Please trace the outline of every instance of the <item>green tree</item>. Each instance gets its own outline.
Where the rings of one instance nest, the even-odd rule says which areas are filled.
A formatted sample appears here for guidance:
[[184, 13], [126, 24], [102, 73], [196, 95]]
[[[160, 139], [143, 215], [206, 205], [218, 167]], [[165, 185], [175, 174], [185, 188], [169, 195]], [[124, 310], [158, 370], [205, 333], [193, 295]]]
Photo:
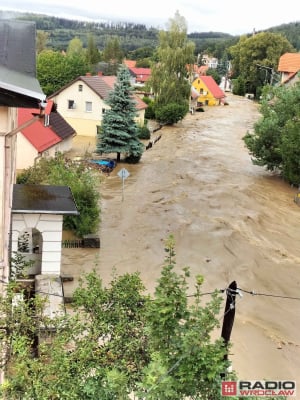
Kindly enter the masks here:
[[220, 399], [221, 373], [225, 371], [227, 366], [224, 357], [226, 350], [222, 338], [211, 341], [211, 332], [220, 325], [217, 316], [220, 310], [221, 298], [216, 291], [209, 302], [204, 306], [201, 301], [201, 286], [203, 282], [203, 276], [196, 277], [194, 298], [192, 302], [188, 300], [188, 280], [190, 276], [188, 267], [183, 268], [182, 274], [175, 272], [176, 259], [174, 238], [170, 236], [165, 245], [166, 257], [165, 262], [153, 299], [149, 304], [147, 311], [147, 329], [149, 337], [150, 362], [145, 369], [142, 384], [144, 397], [150, 400], [158, 399], [165, 400], [190, 398], [213, 399]]
[[144, 147], [138, 138], [138, 127], [135, 121], [136, 111], [136, 104], [133, 95], [133, 90], [130, 83], [130, 75], [127, 67], [121, 66], [118, 72], [117, 81], [109, 96], [108, 103], [110, 109], [105, 112], [100, 129], [98, 134], [96, 152], [100, 154], [117, 153], [117, 161], [120, 161], [121, 154], [124, 154], [128, 162], [138, 162], [143, 154]]
[[39, 53], [37, 57], [37, 77], [44, 92], [48, 95], [53, 93], [72, 80], [81, 75], [84, 75], [88, 70], [83, 54], [79, 53], [70, 49], [69, 54], [67, 56], [59, 52], [51, 50], [44, 50]]
[[70, 187], [80, 214], [79, 216], [64, 216], [64, 229], [73, 231], [79, 238], [86, 234], [95, 233], [99, 225], [100, 219], [99, 193], [98, 190], [99, 182], [89, 169], [70, 161], [65, 161], [63, 154], [58, 154], [53, 158], [42, 158], [36, 165], [24, 170], [17, 178], [17, 183], [64, 185]]
[[120, 64], [121, 64], [124, 56], [124, 53], [121, 48], [120, 41], [119, 37], [115, 36], [109, 38], [106, 42], [102, 55], [103, 60], [108, 63], [108, 71], [107, 71], [109, 75], [116, 75]]
[[88, 41], [86, 53], [86, 57], [87, 63], [89, 66], [90, 70], [94, 72], [96, 64], [101, 60], [101, 55], [95, 43], [94, 36], [91, 34], [89, 34], [88, 37]]
[[221, 77], [215, 68], [209, 68], [206, 73], [206, 75], [212, 76], [212, 77], [218, 85], [219, 85], [221, 81]]
[[235, 45], [229, 48], [228, 51], [232, 58], [232, 64], [235, 78], [239, 77], [243, 84], [240, 82], [239, 89], [244, 88], [245, 92], [238, 92], [234, 89], [235, 94], [243, 95], [246, 93], [254, 93], [258, 97], [260, 96], [262, 87], [273, 82], [274, 77], [274, 73], [277, 69], [280, 56], [284, 53], [294, 51], [293, 47], [283, 35], [269, 32], [262, 32], [249, 37], [245, 36], [241, 36], [239, 42]]
[[[33, 297], [15, 280], [9, 283], [5, 294], [0, 293], [0, 311], [1, 367], [6, 371], [6, 380], [0, 387], [0, 398], [14, 400], [54, 400], [60, 398], [66, 400], [130, 400], [130, 393], [147, 400], [182, 400], [187, 398], [212, 400], [221, 400], [221, 373], [227, 365], [224, 361], [225, 347], [221, 339], [211, 340], [211, 333], [218, 326], [221, 298], [216, 292], [202, 305], [201, 286], [204, 278], [197, 276], [195, 282], [195, 295], [192, 302], [188, 291], [189, 269], [184, 267], [180, 273], [175, 271], [174, 239], [170, 236], [166, 242], [166, 258], [154, 295], [145, 294], [145, 288], [138, 273], [118, 275], [115, 271], [110, 282], [106, 287], [95, 271], [83, 276], [74, 294], [70, 312], [48, 318], [44, 312], [48, 299], [37, 292]], [[229, 379], [235, 376], [228, 374]]]
[[295, 86], [287, 87], [265, 88], [264, 94], [260, 109], [262, 116], [254, 126], [254, 133], [247, 133], [244, 138], [245, 143], [251, 154], [253, 163], [258, 165], [265, 166], [267, 170], [273, 171], [278, 170], [288, 182], [299, 185], [300, 183], [300, 151], [299, 123], [300, 113], [300, 86], [298, 82]]
[[66, 56], [73, 56], [75, 55], [84, 57], [85, 53], [85, 50], [84, 50], [82, 41], [77, 37], [75, 37], [69, 42], [66, 54], [68, 55]]
[[46, 49], [48, 38], [49, 40], [49, 33], [41, 30], [39, 30], [37, 31], [36, 40], [36, 49], [38, 54], [42, 51]]
[[[188, 111], [189, 100], [191, 85], [188, 76], [188, 65], [194, 64], [194, 43], [187, 40], [187, 26], [185, 18], [180, 15], [177, 10], [173, 19], [169, 20], [168, 31], [160, 31], [159, 38], [159, 45], [157, 49], [157, 62], [153, 64], [149, 81], [149, 87], [151, 87], [155, 97], [156, 110], [159, 110], [158, 119], [159, 121], [163, 115], [164, 123], [173, 123], [178, 121], [183, 118], [182, 113], [182, 109], [184, 106], [184, 116]], [[174, 110], [178, 109], [178, 116], [174, 122]], [[171, 111], [170, 121], [168, 121], [168, 115]]]

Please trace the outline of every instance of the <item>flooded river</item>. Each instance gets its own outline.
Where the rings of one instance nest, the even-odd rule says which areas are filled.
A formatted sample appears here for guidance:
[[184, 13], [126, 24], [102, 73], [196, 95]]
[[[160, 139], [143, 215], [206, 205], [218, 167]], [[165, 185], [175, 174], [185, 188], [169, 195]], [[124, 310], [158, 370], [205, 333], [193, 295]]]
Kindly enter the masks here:
[[[239, 288], [244, 289], [243, 297], [237, 297], [236, 316], [231, 338], [233, 346], [230, 358], [240, 379], [280, 379], [297, 380], [300, 391], [300, 250], [299, 242], [300, 208], [293, 201], [296, 191], [278, 177], [253, 164], [242, 139], [247, 130], [252, 130], [253, 124], [259, 117], [257, 105], [249, 100], [228, 94], [228, 106], [210, 107], [203, 113], [189, 115], [175, 126], [165, 127], [153, 135], [161, 134], [160, 140], [144, 153], [141, 161], [138, 165], [119, 164], [110, 176], [106, 177], [101, 185], [102, 221], [99, 233], [101, 241], [101, 249], [64, 249], [62, 271], [75, 277], [74, 283], [66, 283], [65, 291], [67, 296], [71, 293], [81, 272], [96, 268], [105, 283], [109, 282], [114, 268], [120, 273], [139, 271], [148, 290], [153, 291], [164, 260], [164, 242], [171, 233], [175, 236], [177, 270], [189, 265], [192, 277], [201, 273], [205, 279], [203, 292], [226, 288], [235, 279]], [[91, 151], [95, 145], [90, 138], [76, 138], [78, 152]], [[125, 181], [123, 194], [121, 180], [117, 174], [121, 168], [126, 168], [131, 174]], [[260, 295], [252, 295], [246, 292], [253, 291]]]

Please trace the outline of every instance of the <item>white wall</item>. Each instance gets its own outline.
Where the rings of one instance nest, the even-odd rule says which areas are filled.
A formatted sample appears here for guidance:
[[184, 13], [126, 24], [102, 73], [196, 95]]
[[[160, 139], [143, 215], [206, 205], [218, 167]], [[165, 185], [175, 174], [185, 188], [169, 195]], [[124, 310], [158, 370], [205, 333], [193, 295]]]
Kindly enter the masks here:
[[7, 280], [9, 273], [8, 258], [8, 252], [11, 208], [12, 192], [12, 186], [15, 181], [15, 136], [11, 137], [5, 136], [17, 126], [17, 109], [8, 107], [0, 106], [0, 278], [3, 280]]
[[43, 214], [13, 214], [12, 221], [12, 252], [17, 251], [18, 249], [18, 236], [27, 228], [35, 228], [41, 233], [43, 240], [41, 274], [53, 274], [60, 275], [61, 271], [61, 250], [63, 215]]

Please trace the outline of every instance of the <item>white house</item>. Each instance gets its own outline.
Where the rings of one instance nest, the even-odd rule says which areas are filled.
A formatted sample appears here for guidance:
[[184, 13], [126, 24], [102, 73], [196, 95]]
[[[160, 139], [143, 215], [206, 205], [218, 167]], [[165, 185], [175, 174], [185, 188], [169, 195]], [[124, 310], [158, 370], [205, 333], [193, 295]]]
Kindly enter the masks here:
[[[95, 137], [102, 120], [105, 111], [110, 108], [107, 102], [109, 94], [113, 89], [116, 82], [116, 76], [108, 76], [98, 75], [94, 76], [88, 74], [85, 76], [81, 76], [71, 82], [50, 96], [49, 99], [54, 101], [57, 106], [57, 110], [63, 117], [74, 129], [78, 135]], [[134, 95], [136, 103], [136, 112], [137, 110], [136, 122], [143, 127], [144, 124], [144, 117], [147, 106], [138, 96]]]

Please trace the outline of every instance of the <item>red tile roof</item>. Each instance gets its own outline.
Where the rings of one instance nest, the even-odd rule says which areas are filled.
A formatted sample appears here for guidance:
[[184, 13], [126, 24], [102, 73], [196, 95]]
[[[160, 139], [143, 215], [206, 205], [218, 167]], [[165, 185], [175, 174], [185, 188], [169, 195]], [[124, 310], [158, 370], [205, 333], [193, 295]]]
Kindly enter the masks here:
[[149, 78], [151, 75], [151, 69], [149, 68], [129, 68], [130, 73], [134, 76], [135, 76], [137, 82], [146, 82]]
[[217, 84], [213, 78], [212, 76], [202, 75], [204, 76], [202, 76], [196, 79], [201, 79], [211, 93], [214, 97], [214, 98], [219, 99], [226, 97], [225, 94]]
[[[64, 119], [58, 112], [52, 112], [53, 101], [48, 101], [45, 111], [45, 115], [49, 117], [49, 125], [45, 126], [45, 119], [43, 118], [39, 119], [31, 125], [21, 131], [24, 136], [36, 149], [38, 152], [42, 152], [50, 148], [64, 139], [75, 134], [74, 130]], [[20, 125], [31, 119], [35, 115], [39, 113], [39, 109], [18, 108], [18, 124]]]
[[285, 53], [280, 57], [279, 61], [278, 70], [279, 72], [283, 72], [294, 73], [299, 71], [300, 69], [300, 53]]
[[134, 60], [129, 60], [125, 59], [124, 61], [123, 59], [123, 63], [129, 68], [134, 68], [136, 65], [136, 61]]

